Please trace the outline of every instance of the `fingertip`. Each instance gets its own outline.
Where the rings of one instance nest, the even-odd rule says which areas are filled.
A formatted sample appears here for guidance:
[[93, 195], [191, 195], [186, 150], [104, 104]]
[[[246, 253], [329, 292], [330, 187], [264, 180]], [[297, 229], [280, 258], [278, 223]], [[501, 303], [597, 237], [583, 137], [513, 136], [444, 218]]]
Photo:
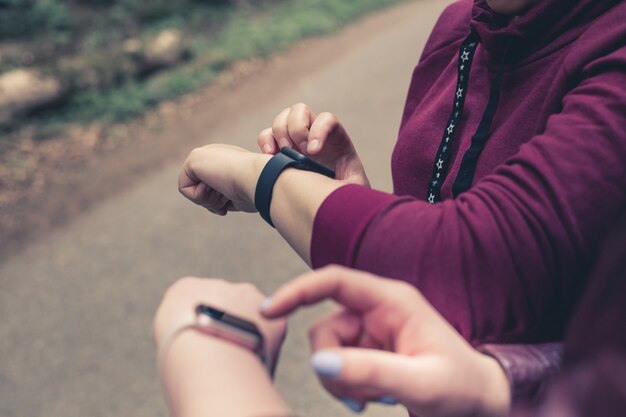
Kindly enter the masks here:
[[385, 396], [380, 397], [375, 401], [378, 403], [386, 405], [396, 405], [400, 402], [394, 397], [389, 395], [385, 395]]
[[290, 143], [289, 139], [283, 137], [278, 140], [279, 148], [288, 147], [292, 146], [291, 145], [291, 141]]
[[352, 411], [356, 413], [360, 413], [365, 409], [364, 405], [357, 401], [352, 399], [346, 398], [340, 399], [340, 401], [348, 408]]
[[335, 378], [340, 374], [344, 365], [342, 357], [337, 353], [329, 351], [318, 351], [312, 355], [310, 362], [313, 368], [317, 374], [324, 377]]
[[269, 296], [261, 302], [259, 306], [259, 310], [261, 315], [267, 318], [271, 319], [278, 318], [285, 315], [280, 310], [280, 308], [277, 309], [277, 305], [273, 296]]
[[312, 154], [314, 154], [318, 152], [320, 150], [321, 146], [321, 142], [317, 139], [312, 139], [308, 144], [307, 151]]
[[263, 313], [265, 312], [271, 307], [272, 303], [272, 298], [273, 297], [269, 296], [262, 301], [259, 306], [261, 312]]
[[268, 154], [272, 154], [273, 152], [273, 146], [270, 144], [264, 144], [262, 148], [263, 153]]

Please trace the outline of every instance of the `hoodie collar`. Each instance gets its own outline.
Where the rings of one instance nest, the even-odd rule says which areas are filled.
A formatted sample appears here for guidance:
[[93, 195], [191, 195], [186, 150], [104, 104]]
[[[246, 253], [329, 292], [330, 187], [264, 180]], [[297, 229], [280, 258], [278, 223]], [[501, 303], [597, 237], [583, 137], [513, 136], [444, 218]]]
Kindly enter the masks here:
[[544, 56], [572, 41], [586, 28], [587, 24], [619, 2], [621, 0], [539, 0], [534, 4], [514, 18], [496, 13], [487, 5], [486, 0], [475, 0], [472, 12], [471, 28], [479, 35], [482, 47], [486, 50], [493, 60], [500, 61], [505, 52], [509, 64], [518, 63]]

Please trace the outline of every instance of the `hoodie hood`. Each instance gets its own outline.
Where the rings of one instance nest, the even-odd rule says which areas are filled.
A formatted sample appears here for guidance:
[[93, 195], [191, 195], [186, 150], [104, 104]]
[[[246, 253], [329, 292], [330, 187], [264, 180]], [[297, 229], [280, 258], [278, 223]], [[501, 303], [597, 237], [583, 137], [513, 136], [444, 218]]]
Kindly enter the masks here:
[[533, 5], [515, 17], [496, 13], [488, 6], [486, 0], [475, 0], [472, 11], [471, 29], [479, 35], [482, 46], [494, 60], [500, 61], [505, 52], [509, 64], [540, 57], [562, 47], [577, 38], [591, 21], [604, 12], [620, 2], [620, 0], [539, 0]]

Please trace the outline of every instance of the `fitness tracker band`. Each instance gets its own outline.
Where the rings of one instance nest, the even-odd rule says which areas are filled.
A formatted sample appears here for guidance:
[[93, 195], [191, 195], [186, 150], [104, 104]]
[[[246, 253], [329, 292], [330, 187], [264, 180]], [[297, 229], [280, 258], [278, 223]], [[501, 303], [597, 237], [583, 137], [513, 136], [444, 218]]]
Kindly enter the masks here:
[[164, 357], [174, 339], [181, 333], [188, 329], [193, 329], [206, 334], [225, 340], [254, 352], [261, 360], [271, 374], [273, 371], [273, 366], [266, 354], [263, 335], [254, 323], [232, 315], [214, 307], [202, 304], [198, 304], [193, 311], [179, 319], [178, 323], [174, 324], [163, 340], [158, 355], [159, 369], [163, 366]]
[[217, 337], [224, 339], [248, 349], [257, 354], [264, 363], [266, 359], [263, 336], [254, 323], [232, 315], [221, 310], [201, 304], [196, 307], [196, 314], [198, 318], [198, 324], [202, 327], [202, 331]]
[[309, 171], [321, 174], [330, 178], [335, 178], [335, 172], [332, 170], [314, 161], [290, 147], [283, 147], [279, 152], [271, 158], [264, 168], [257, 183], [255, 193], [255, 205], [262, 218], [274, 228], [273, 222], [270, 217], [270, 207], [274, 185], [281, 173], [286, 169], [292, 167], [297, 169]]

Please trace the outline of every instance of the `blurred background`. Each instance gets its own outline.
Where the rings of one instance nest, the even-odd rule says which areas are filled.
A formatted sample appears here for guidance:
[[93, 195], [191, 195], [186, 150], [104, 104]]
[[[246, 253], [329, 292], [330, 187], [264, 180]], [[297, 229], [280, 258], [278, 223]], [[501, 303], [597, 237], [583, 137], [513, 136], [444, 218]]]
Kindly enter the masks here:
[[[353, 138], [375, 188], [391, 191], [389, 165], [410, 76], [433, 24], [449, 0], [0, 0], [0, 417], [35, 416], [166, 416], [158, 382], [150, 328], [153, 314], [166, 287], [183, 275], [209, 276], [256, 283], [266, 294], [308, 268], [273, 230], [256, 215], [232, 215], [220, 219], [182, 199], [175, 182], [183, 159], [194, 146], [223, 141], [256, 150], [256, 136], [285, 107], [301, 101], [339, 116]], [[323, 391], [309, 367], [308, 326], [333, 308], [330, 304], [298, 312], [292, 319], [275, 382], [299, 416], [352, 414]], [[370, 406], [371, 416], [406, 415], [400, 407]]]

